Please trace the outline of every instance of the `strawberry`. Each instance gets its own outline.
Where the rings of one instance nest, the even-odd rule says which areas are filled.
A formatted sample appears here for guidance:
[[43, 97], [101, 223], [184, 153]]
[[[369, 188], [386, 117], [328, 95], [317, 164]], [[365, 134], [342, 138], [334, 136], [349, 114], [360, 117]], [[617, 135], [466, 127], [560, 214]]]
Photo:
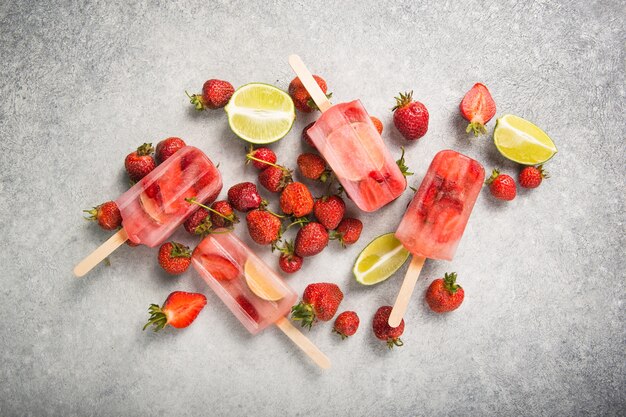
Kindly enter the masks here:
[[387, 341], [387, 344], [390, 350], [395, 346], [402, 346], [403, 343], [400, 337], [403, 333], [405, 325], [404, 320], [401, 321], [400, 325], [394, 328], [388, 325], [388, 320], [393, 307], [390, 306], [381, 306], [376, 312], [373, 321], [373, 330], [375, 335], [378, 339]]
[[228, 201], [232, 207], [241, 212], [246, 212], [261, 207], [262, 199], [257, 190], [257, 186], [250, 182], [244, 182], [232, 186], [228, 191]]
[[294, 248], [293, 243], [288, 241], [283, 246], [278, 248], [280, 250], [281, 254], [279, 258], [279, 266], [284, 272], [288, 273], [292, 273], [296, 272], [301, 269], [303, 262], [303, 258], [299, 256], [294, 253]]
[[434, 312], [441, 313], [452, 311], [458, 308], [461, 304], [464, 298], [464, 289], [456, 283], [457, 274], [453, 272], [449, 274], [445, 273], [444, 278], [435, 279], [428, 288], [426, 294], [426, 300], [429, 306]]
[[297, 157], [297, 163], [301, 174], [306, 178], [314, 180], [319, 180], [322, 182], [326, 182], [330, 174], [330, 171], [326, 169], [326, 162], [321, 156], [311, 153], [303, 153]]
[[197, 236], [203, 237], [211, 233], [213, 226], [210, 215], [209, 216], [209, 211], [204, 208], [199, 208], [186, 219], [183, 225], [186, 231], [192, 235]]
[[144, 330], [151, 325], [155, 326], [154, 331], [156, 332], [168, 325], [177, 328], [184, 328], [190, 325], [196, 318], [207, 302], [206, 297], [202, 294], [177, 291], [171, 293], [165, 301], [162, 307], [152, 303], [149, 309], [151, 316], [148, 322], [143, 328]]
[[[294, 102], [295, 107], [302, 112], [307, 113], [317, 109], [317, 106], [313, 103], [310, 95], [298, 77], [296, 77], [289, 83], [288, 92]], [[313, 77], [321, 89], [326, 95], [327, 89], [327, 85], [324, 79], [314, 74]]]
[[292, 182], [285, 187], [280, 196], [280, 206], [282, 211], [286, 214], [290, 215], [292, 214], [296, 217], [302, 217], [308, 215], [313, 210], [314, 202], [313, 198], [308, 188], [303, 183], [297, 182]]
[[313, 126], [316, 122], [310, 122], [303, 130], [301, 136], [303, 141], [313, 148], [316, 149], [316, 147], [308, 133], [309, 128]]
[[467, 134], [472, 130], [475, 137], [482, 133], [486, 133], [485, 124], [489, 122], [494, 116], [496, 112], [496, 105], [489, 91], [486, 86], [480, 83], [476, 83], [466, 94], [459, 105], [462, 116], [470, 122], [466, 129]]
[[172, 155], [187, 144], [181, 139], [177, 137], [170, 137], [159, 142], [156, 147], [155, 154], [155, 159], [158, 165], [166, 160]]
[[543, 165], [539, 165], [538, 167], [529, 166], [524, 168], [520, 173], [518, 180], [521, 187], [528, 188], [537, 188], [541, 183], [544, 178], [550, 178], [547, 172], [543, 170]]
[[269, 166], [259, 173], [259, 182], [264, 188], [273, 193], [281, 192], [285, 187], [288, 184], [292, 181], [291, 171], [283, 167], [276, 165]]
[[406, 140], [416, 140], [424, 136], [428, 130], [429, 114], [427, 108], [420, 102], [412, 100], [413, 91], [404, 94], [400, 93], [400, 97], [396, 97], [396, 106], [393, 107], [394, 115], [393, 120], [396, 127]]
[[186, 271], [191, 262], [191, 252], [187, 246], [171, 241], [173, 242], [167, 242], [161, 245], [158, 254], [158, 264], [168, 273], [174, 275], [180, 274]]
[[336, 319], [334, 324], [333, 331], [339, 334], [344, 339], [355, 334], [358, 328], [360, 321], [358, 315], [353, 311], [344, 311], [338, 315]]
[[256, 322], [259, 322], [260, 317], [258, 312], [252, 304], [246, 297], [242, 295], [238, 295], [235, 299], [238, 304], [251, 319]]
[[319, 253], [328, 245], [329, 235], [325, 227], [319, 223], [315, 222], [310, 222], [300, 229], [296, 235], [295, 244], [295, 252], [298, 256], [303, 257], [313, 256]]
[[382, 134], [383, 130], [383, 125], [381, 121], [377, 118], [372, 116], [370, 116], [370, 118], [376, 129], [379, 133], [380, 134]]
[[82, 210], [90, 216], [84, 218], [88, 220], [97, 221], [101, 228], [107, 230], [113, 230], [122, 226], [122, 219], [120, 211], [117, 205], [114, 201], [109, 201], [94, 207], [90, 210]]
[[282, 224], [279, 218], [270, 212], [263, 210], [255, 209], [247, 213], [246, 219], [249, 235], [257, 244], [264, 245], [274, 244], [280, 237]]
[[333, 234], [332, 238], [339, 240], [342, 246], [350, 245], [354, 243], [359, 239], [363, 226], [362, 222], [360, 220], [353, 218], [344, 218], [339, 224]]
[[326, 229], [331, 230], [336, 228], [342, 220], [345, 213], [345, 204], [341, 197], [335, 195], [330, 196], [325, 196], [320, 198], [315, 201], [313, 211], [316, 218]]
[[222, 227], [230, 227], [235, 224], [239, 222], [239, 220], [237, 216], [234, 212], [232, 207], [228, 201], [224, 200], [216, 201], [210, 206], [213, 210], [210, 215], [212, 224], [217, 228]]
[[132, 182], [136, 182], [140, 180], [154, 169], [156, 165], [154, 158], [152, 157], [153, 149], [151, 143], [144, 143], [133, 152], [126, 156], [125, 161], [125, 168]]
[[509, 201], [514, 199], [516, 195], [516, 185], [514, 180], [511, 176], [504, 174], [500, 174], [497, 169], [493, 169], [491, 177], [487, 179], [485, 183], [488, 185], [492, 195], [498, 199], [502, 200]]
[[277, 158], [275, 153], [271, 149], [263, 147], [254, 149], [251, 144], [249, 150], [246, 156], [246, 163], [252, 162], [252, 165], [259, 170], [263, 170], [269, 166], [277, 162]]
[[210, 79], [204, 83], [201, 95], [194, 94], [192, 95], [186, 94], [190, 99], [190, 103], [194, 105], [196, 109], [200, 111], [207, 108], [211, 109], [215, 109], [223, 107], [228, 103], [235, 90], [232, 84], [226, 81], [215, 79]]
[[292, 307], [292, 319], [296, 321], [301, 321], [301, 325], [310, 329], [314, 322], [318, 320], [323, 321], [329, 321], [334, 317], [343, 298], [343, 294], [339, 287], [333, 283], [314, 283], [308, 285], [305, 289], [300, 303]]
[[211, 275], [218, 281], [231, 281], [239, 276], [239, 269], [228, 259], [216, 254], [201, 254], [202, 264]]

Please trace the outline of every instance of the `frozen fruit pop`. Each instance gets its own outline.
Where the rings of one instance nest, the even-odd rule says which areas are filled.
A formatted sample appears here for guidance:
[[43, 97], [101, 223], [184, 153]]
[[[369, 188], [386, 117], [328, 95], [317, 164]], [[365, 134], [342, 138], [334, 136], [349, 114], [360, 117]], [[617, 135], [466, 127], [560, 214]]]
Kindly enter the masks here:
[[294, 290], [290, 287], [248, 247], [233, 233], [225, 229], [221, 229], [202, 240], [193, 252], [192, 263], [194, 267], [211, 288], [250, 333], [255, 334], [274, 323], [320, 366], [324, 368], [331, 367], [328, 358], [285, 318], [298, 298]]
[[359, 100], [332, 105], [317, 84], [298, 56], [292, 55], [289, 59], [290, 64], [309, 93], [322, 112], [321, 116], [308, 131], [310, 138], [336, 175], [345, 191], [361, 210], [369, 212], [375, 211], [400, 196], [406, 187], [406, 180], [387, 148], [367, 112]]
[[102, 245], [75, 267], [74, 272], [76, 276], [83, 276], [126, 240], [151, 247], [157, 246], [167, 239], [174, 230], [178, 226], [198, 207], [185, 199], [194, 198], [201, 202], [213, 202], [221, 190], [222, 182], [220, 173], [207, 156], [196, 147], [186, 146], [178, 151], [119, 197], [116, 201], [122, 217], [122, 228]]
[[476, 161], [453, 150], [443, 150], [436, 154], [419, 188], [407, 209], [395, 235], [405, 248], [414, 255], [389, 319], [389, 323], [393, 328], [399, 324], [405, 312], [416, 281], [426, 258], [445, 260], [452, 260], [484, 181], [484, 168]]

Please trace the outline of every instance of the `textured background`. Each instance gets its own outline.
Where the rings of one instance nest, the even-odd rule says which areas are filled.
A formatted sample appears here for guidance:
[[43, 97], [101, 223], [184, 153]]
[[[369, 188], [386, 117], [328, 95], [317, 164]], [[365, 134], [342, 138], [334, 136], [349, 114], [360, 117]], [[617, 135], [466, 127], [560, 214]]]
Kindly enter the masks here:
[[[387, 2], [355, 5], [296, 1], [283, 2], [145, 1], [126, 6], [109, 6], [104, 2], [18, 2], [0, 1], [0, 164], [0, 246], [0, 415], [126, 416], [201, 415], [377, 416], [406, 415], [624, 415], [626, 406], [624, 285], [625, 255], [625, 7], [623, 2], [501, 2]], [[110, 235], [81, 219], [81, 210], [121, 194], [127, 187], [122, 158], [137, 145], [176, 134], [206, 151], [221, 167], [226, 186], [256, 177], [243, 163], [243, 143], [231, 135], [223, 112], [195, 113], [182, 91], [199, 89], [206, 78], [225, 78], [238, 85], [257, 80], [286, 88], [293, 75], [285, 58], [296, 51], [314, 71], [326, 77], [336, 100], [361, 98], [370, 112], [385, 121], [385, 140], [396, 156], [404, 143], [414, 185], [420, 182], [434, 153], [450, 147], [517, 176], [518, 167], [499, 156], [489, 137], [473, 140], [467, 136], [456, 106], [474, 81], [487, 83], [498, 104], [498, 116], [511, 112], [534, 121], [553, 137], [560, 151], [547, 166], [553, 177], [535, 191], [522, 191], [513, 203], [499, 204], [483, 191], [453, 263], [428, 261], [406, 318], [405, 347], [390, 351], [370, 333], [371, 317], [378, 306], [393, 302], [406, 266], [395, 277], [373, 288], [360, 287], [351, 276], [352, 261], [371, 238], [395, 229], [411, 192], [374, 215], [358, 214], [366, 225], [361, 241], [343, 252], [334, 248], [306, 262], [304, 270], [287, 279], [300, 293], [308, 283], [323, 280], [337, 281], [347, 295], [341, 309], [356, 309], [363, 321], [357, 336], [342, 342], [325, 323], [314, 328], [309, 335], [333, 360], [333, 369], [322, 373], [274, 327], [252, 338], [192, 271], [179, 278], [169, 278], [156, 266], [154, 249], [121, 247], [111, 258], [111, 267], [100, 266], [83, 280], [72, 278], [72, 265]], [[149, 303], [160, 302], [173, 290], [205, 291], [210, 303], [193, 325], [184, 331], [141, 332]], [[393, 95], [411, 88], [431, 112], [430, 131], [421, 141], [407, 145], [390, 124]], [[458, 271], [467, 299], [458, 311], [441, 317], [428, 311], [422, 296], [430, 281], [448, 271]], [[314, 116], [299, 116], [292, 133], [272, 148], [292, 167], [301, 148], [299, 132]], [[261, 254], [275, 266], [276, 256], [259, 247]], [[238, 226], [238, 235], [247, 236], [244, 225]], [[193, 244], [183, 232], [175, 236]]]

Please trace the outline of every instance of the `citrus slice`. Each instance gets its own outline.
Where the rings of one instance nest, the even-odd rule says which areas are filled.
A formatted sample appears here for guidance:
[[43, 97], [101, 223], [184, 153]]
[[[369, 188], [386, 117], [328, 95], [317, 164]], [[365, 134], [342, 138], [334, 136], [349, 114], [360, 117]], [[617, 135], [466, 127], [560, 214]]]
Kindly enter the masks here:
[[405, 262], [409, 256], [409, 253], [394, 235], [394, 233], [387, 233], [376, 238], [365, 247], [358, 257], [353, 268], [353, 273], [357, 281], [364, 285], [372, 285], [384, 281], [399, 269]]
[[259, 83], [253, 83], [238, 87], [225, 108], [231, 130], [239, 137], [253, 144], [265, 144], [277, 141], [282, 138], [290, 131], [295, 119], [295, 109], [291, 97], [285, 92], [271, 85]]
[[510, 114], [502, 117], [497, 120], [494, 132], [494, 142], [497, 148], [503, 156], [515, 162], [526, 165], [534, 165], [541, 164], [552, 158], [557, 151], [555, 144], [545, 132], [532, 123], [522, 118]]
[[252, 292], [257, 296], [268, 301], [278, 301], [284, 297], [282, 290], [278, 288], [268, 279], [269, 271], [266, 271], [255, 262], [249, 259], [245, 262], [244, 269], [244, 273], [247, 285]]

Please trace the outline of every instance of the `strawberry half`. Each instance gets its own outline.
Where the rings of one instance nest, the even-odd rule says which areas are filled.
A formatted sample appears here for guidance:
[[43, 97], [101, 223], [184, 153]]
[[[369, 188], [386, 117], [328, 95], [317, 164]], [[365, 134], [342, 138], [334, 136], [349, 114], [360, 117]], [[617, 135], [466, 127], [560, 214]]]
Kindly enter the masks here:
[[486, 133], [485, 124], [489, 122], [494, 116], [496, 112], [496, 104], [486, 86], [480, 83], [476, 83], [465, 95], [460, 104], [460, 110], [463, 117], [470, 122], [466, 129], [467, 134], [472, 131], [476, 137], [481, 133]]
[[156, 304], [151, 304], [149, 311], [151, 316], [148, 322], [143, 328], [144, 330], [151, 325], [155, 326], [154, 331], [156, 332], [168, 325], [177, 328], [184, 328], [190, 325], [196, 318], [207, 302], [206, 298], [203, 294], [195, 293], [190, 293], [179, 291], [170, 293], [161, 308]]

